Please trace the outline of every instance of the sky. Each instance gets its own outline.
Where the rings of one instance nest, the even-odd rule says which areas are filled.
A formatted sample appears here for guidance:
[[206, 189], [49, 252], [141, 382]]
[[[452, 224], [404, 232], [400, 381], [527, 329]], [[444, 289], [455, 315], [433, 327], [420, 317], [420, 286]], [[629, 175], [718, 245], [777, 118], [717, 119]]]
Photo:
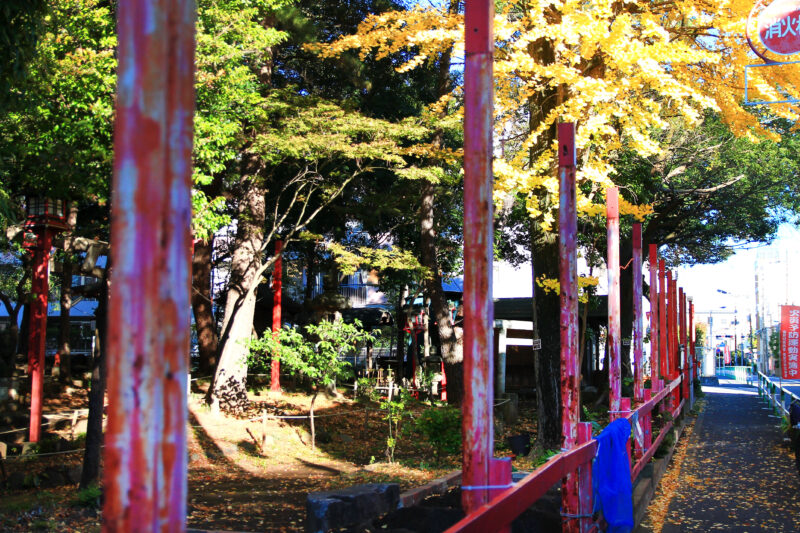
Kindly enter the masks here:
[[770, 245], [758, 244], [739, 250], [727, 261], [717, 264], [678, 268], [678, 285], [684, 288], [687, 295], [694, 298], [697, 315], [701, 316], [711, 311], [739, 311], [740, 320], [746, 321], [747, 313], [755, 312], [756, 274], [758, 268], [759, 279], [760, 313], [770, 319], [779, 320], [779, 304], [800, 304], [800, 250], [800, 231], [786, 223], [779, 228], [778, 236]]

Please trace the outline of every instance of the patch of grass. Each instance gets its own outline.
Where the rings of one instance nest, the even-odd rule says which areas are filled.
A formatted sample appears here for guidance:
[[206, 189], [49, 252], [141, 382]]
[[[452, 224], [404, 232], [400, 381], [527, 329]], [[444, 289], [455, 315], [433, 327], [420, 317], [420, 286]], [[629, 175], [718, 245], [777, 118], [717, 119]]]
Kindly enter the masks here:
[[43, 507], [48, 507], [53, 505], [59, 500], [59, 496], [49, 491], [38, 491], [34, 493], [25, 492], [20, 494], [12, 495], [6, 494], [0, 500], [0, 515], [13, 514], [13, 513], [24, 512]]
[[76, 496], [75, 502], [78, 506], [90, 508], [99, 508], [102, 494], [102, 489], [97, 485], [93, 484], [79, 491]]

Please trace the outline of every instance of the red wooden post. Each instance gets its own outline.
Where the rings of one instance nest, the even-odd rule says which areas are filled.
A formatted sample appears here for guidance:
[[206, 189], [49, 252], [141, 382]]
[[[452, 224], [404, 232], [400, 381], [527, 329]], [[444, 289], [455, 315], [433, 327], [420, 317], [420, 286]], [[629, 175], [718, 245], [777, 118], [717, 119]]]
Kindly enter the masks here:
[[691, 363], [691, 370], [692, 368], [691, 377], [693, 381], [696, 377], [697, 361], [696, 362], [695, 339], [694, 314], [694, 310], [693, 297], [688, 297], [689, 307], [689, 323], [688, 327], [689, 341], [689, 351]]
[[643, 399], [644, 383], [643, 352], [643, 333], [642, 300], [643, 283], [642, 270], [642, 224], [637, 222], [633, 224], [633, 296], [633, 338], [634, 384], [634, 400], [641, 403]]
[[53, 233], [45, 226], [37, 226], [31, 230], [36, 234], [36, 243], [33, 249], [33, 273], [31, 281], [31, 291], [34, 296], [30, 309], [29, 318], [28, 371], [31, 381], [31, 397], [29, 431], [29, 442], [36, 442], [40, 441], [43, 397], [43, 384], [45, 361], [45, 349], [49, 287], [48, 272]]
[[[678, 350], [677, 319], [678, 315], [677, 292], [677, 280], [672, 272], [667, 272], [668, 290], [668, 325], [669, 337], [668, 341], [669, 351], [669, 373], [668, 380], [671, 381], [677, 378], [680, 373]], [[675, 388], [671, 394], [672, 402], [670, 406], [671, 411], [679, 404], [680, 398], [680, 389]]]
[[464, 389], [462, 437], [463, 449], [462, 506], [467, 514], [487, 502], [493, 444], [493, 329], [492, 270], [493, 248], [493, 208], [492, 139], [493, 117], [493, 29], [494, 3], [488, 0], [474, 0], [465, 4], [465, 53], [464, 186]]
[[657, 245], [650, 243], [648, 258], [650, 278], [649, 276], [650, 314], [650, 341], [651, 389], [654, 389], [655, 383], [658, 379], [659, 375], [659, 312], [658, 273], [658, 260]]
[[682, 348], [681, 355], [683, 370], [682, 374], [684, 378], [683, 385], [683, 398], [689, 401], [689, 364], [688, 357], [687, 326], [688, 322], [687, 313], [686, 296], [682, 287], [679, 291], [680, 315], [680, 344]]
[[620, 271], [619, 256], [619, 217], [618, 188], [610, 187], [606, 190], [607, 232], [607, 237], [608, 307], [608, 325], [609, 367], [608, 371], [609, 379], [609, 412], [619, 411], [620, 407], [621, 387], [621, 367], [620, 354], [621, 350], [620, 327], [620, 284], [619, 275]]
[[[559, 258], [561, 371], [560, 384], [561, 392], [563, 449], [574, 449], [578, 442], [578, 426], [580, 419], [580, 400], [579, 393], [580, 371], [578, 359], [578, 295], [577, 272], [577, 220], [576, 201], [574, 123], [563, 123], [558, 125], [558, 151], [560, 203], [559, 210]], [[571, 516], [578, 516], [579, 504], [579, 471], [573, 471], [562, 482], [562, 507], [567, 518], [562, 531], [578, 533], [580, 529], [580, 522]]]
[[[273, 336], [277, 342], [282, 325], [282, 318], [281, 314], [282, 308], [282, 250], [283, 244], [282, 240], [276, 240], [275, 245], [275, 254], [277, 258], [274, 264], [273, 271], [273, 280], [272, 284], [273, 296], [272, 325]], [[280, 383], [280, 358], [274, 353], [271, 364], [271, 375], [270, 390], [276, 392], [280, 392], [281, 388]]]
[[118, 3], [118, 85], [116, 106], [114, 177], [112, 191], [112, 279], [109, 314], [108, 359], [108, 423], [105, 441], [103, 531], [185, 531], [187, 491], [187, 426], [188, 355], [190, 343], [190, 249], [192, 144], [194, 93], [194, 44], [195, 8], [192, 0], [131, 0]]
[[658, 329], [659, 337], [658, 346], [660, 377], [665, 380], [668, 378], [668, 366], [669, 362], [668, 358], [667, 339], [667, 323], [666, 300], [666, 285], [665, 262], [662, 258], [659, 262], [659, 283], [658, 306], [658, 316], [659, 324]]
[[670, 368], [671, 372], [670, 379], [675, 379], [679, 373], [680, 365], [678, 339], [678, 318], [679, 310], [677, 284], [677, 277], [674, 273], [670, 272], [668, 277], [670, 291], [668, 296], [670, 304], [670, 308], [669, 317], [671, 321], [670, 331], [671, 335], [670, 344], [671, 351]]

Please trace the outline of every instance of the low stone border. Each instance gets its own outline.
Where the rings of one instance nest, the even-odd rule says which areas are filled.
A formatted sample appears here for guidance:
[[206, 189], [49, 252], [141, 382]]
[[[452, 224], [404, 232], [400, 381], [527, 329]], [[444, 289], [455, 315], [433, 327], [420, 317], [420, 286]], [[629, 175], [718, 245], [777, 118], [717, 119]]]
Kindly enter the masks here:
[[401, 493], [398, 508], [415, 506], [429, 496], [442, 494], [448, 491], [451, 487], [460, 486], [462, 473], [459, 469], [444, 476], [419, 487]]

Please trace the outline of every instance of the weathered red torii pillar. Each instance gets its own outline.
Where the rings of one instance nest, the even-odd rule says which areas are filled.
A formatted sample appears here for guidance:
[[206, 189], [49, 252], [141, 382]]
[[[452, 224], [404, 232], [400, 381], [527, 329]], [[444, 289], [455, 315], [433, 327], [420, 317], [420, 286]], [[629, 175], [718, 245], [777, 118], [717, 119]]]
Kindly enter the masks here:
[[492, 169], [493, 97], [494, 3], [489, 0], [470, 0], [465, 3], [465, 46], [464, 189], [464, 388], [462, 435], [463, 447], [462, 505], [466, 513], [475, 510], [508, 485], [511, 478], [511, 464], [509, 459], [494, 459], [493, 392], [493, 310], [492, 287], [493, 235], [493, 174]]
[[659, 335], [658, 350], [658, 355], [661, 378], [666, 381], [669, 379], [669, 355], [667, 341], [668, 341], [667, 318], [666, 296], [667, 292], [666, 283], [665, 263], [664, 259], [659, 259], [659, 266], [658, 317], [659, 322], [658, 331]]
[[620, 354], [621, 350], [620, 325], [620, 270], [619, 247], [619, 210], [618, 189], [610, 186], [606, 191], [607, 235], [608, 310], [608, 325], [609, 367], [608, 371], [609, 381], [609, 407], [610, 419], [613, 420], [620, 417], [621, 380], [621, 367]]
[[[275, 254], [277, 258], [273, 266], [272, 285], [273, 296], [272, 327], [273, 336], [277, 342], [282, 324], [282, 258], [283, 240], [277, 240], [275, 244]], [[277, 354], [273, 354], [271, 365], [271, 375], [270, 390], [274, 392], [281, 392], [280, 379], [280, 361]]]
[[633, 233], [632, 237], [633, 243], [632, 271], [633, 281], [633, 341], [634, 383], [634, 400], [641, 403], [644, 399], [644, 392], [643, 337], [642, 298], [643, 297], [642, 256], [642, 224], [636, 221], [633, 225]]
[[656, 244], [649, 244], [648, 260], [649, 270], [650, 334], [650, 340], [651, 390], [657, 391], [657, 383], [659, 379], [659, 315], [658, 270], [658, 253]]
[[108, 362], [108, 423], [105, 440], [103, 531], [185, 531], [187, 491], [187, 423], [188, 357], [190, 338], [190, 281], [192, 136], [193, 132], [195, 3], [191, 0], [128, 0], [118, 3], [118, 83], [116, 107], [114, 176], [112, 190], [112, 278], [109, 315]]

